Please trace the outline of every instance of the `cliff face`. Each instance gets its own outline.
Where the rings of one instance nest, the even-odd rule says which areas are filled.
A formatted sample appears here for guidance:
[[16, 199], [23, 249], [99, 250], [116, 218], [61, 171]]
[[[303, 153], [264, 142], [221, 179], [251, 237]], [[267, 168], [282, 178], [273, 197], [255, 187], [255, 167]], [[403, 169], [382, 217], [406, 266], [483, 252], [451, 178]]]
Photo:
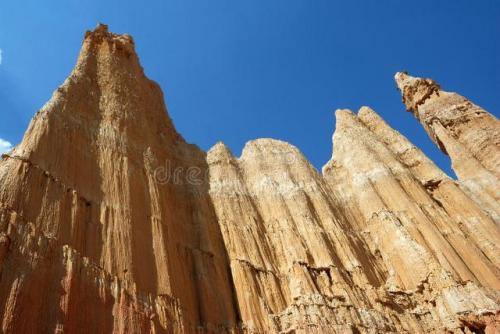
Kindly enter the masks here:
[[500, 221], [500, 192], [498, 187], [500, 174], [500, 122], [492, 115], [458, 94], [442, 91], [437, 83], [430, 79], [414, 78], [405, 73], [397, 73], [395, 78], [408, 111], [412, 112], [421, 123], [431, 138], [443, 152], [450, 156], [453, 168], [460, 181], [460, 186], [480, 205], [484, 208], [497, 223]]
[[179, 182], [157, 182], [154, 171], [161, 167], [179, 170], [190, 167], [206, 168], [205, 153], [186, 143], [176, 132], [166, 112], [160, 87], [143, 75], [131, 37], [109, 34], [104, 25], [92, 32], [87, 34], [75, 69], [46, 105], [36, 114], [21, 144], [3, 158], [0, 167], [0, 193], [2, 230], [9, 245], [3, 259], [0, 299], [3, 307], [3, 331], [15, 333], [62, 330], [70, 333], [86, 327], [92, 332], [149, 332], [153, 330], [180, 328], [192, 333], [199, 325], [208, 328], [234, 327], [237, 319], [226, 252], [212, 205], [208, 196], [208, 186]]
[[500, 320], [500, 235], [498, 220], [499, 125], [494, 117], [458, 95], [441, 91], [435, 82], [399, 74], [395, 77], [408, 109], [416, 115], [436, 143], [449, 154], [460, 181], [451, 180], [418, 149], [367, 107], [361, 108], [357, 115], [347, 110], [336, 111], [337, 127], [334, 136], [334, 156], [320, 175], [293, 145], [272, 139], [250, 141], [237, 159], [222, 142], [206, 153], [182, 140], [168, 117], [159, 86], [145, 77], [130, 36], [110, 34], [103, 25], [86, 35], [75, 70], [33, 119], [22, 142], [0, 160], [0, 291], [1, 327], [3, 333], [354, 333], [495, 332]]

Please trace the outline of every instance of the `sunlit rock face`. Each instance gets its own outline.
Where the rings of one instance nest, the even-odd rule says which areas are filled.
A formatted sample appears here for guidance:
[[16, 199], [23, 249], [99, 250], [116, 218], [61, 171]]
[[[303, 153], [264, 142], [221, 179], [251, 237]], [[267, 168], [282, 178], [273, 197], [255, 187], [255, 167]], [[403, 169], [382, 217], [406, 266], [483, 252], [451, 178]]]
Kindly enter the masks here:
[[160, 87], [144, 76], [131, 36], [111, 34], [103, 24], [87, 33], [74, 71], [33, 119], [22, 142], [0, 160], [0, 324], [2, 333], [438, 333], [495, 333], [499, 326], [500, 236], [498, 225], [498, 120], [457, 94], [443, 92], [435, 82], [397, 73], [396, 80], [408, 109], [416, 115], [436, 143], [449, 154], [460, 181], [453, 181], [405, 137], [390, 127], [370, 108], [362, 107], [357, 114], [347, 110], [337, 110], [333, 157], [319, 174], [296, 147], [278, 140], [260, 139], [248, 142], [239, 159], [221, 142], [205, 153], [182, 139], [168, 116]]
[[226, 252], [206, 183], [184, 182], [183, 175], [169, 173], [189, 168], [206, 169], [205, 153], [184, 141], [175, 130], [166, 112], [162, 93], [158, 85], [146, 78], [138, 60], [131, 36], [110, 34], [105, 26], [99, 26], [95, 31], [87, 33], [75, 68], [63, 85], [57, 89], [49, 102], [35, 115], [21, 144], [10, 154], [3, 157], [0, 167], [0, 194], [2, 230], [10, 244], [2, 259], [3, 263], [0, 293], [3, 309], [3, 331], [15, 333], [64, 332], [155, 332], [181, 330], [194, 333], [199, 326], [215, 332], [237, 328], [238, 318]]
[[421, 123], [431, 138], [443, 152], [450, 156], [453, 168], [460, 182], [460, 186], [498, 223], [500, 223], [500, 191], [499, 187], [500, 167], [500, 123], [497, 118], [483, 109], [462, 96], [441, 90], [439, 85], [431, 79], [416, 78], [400, 71], [395, 77], [396, 82], [408, 111], [412, 112]]

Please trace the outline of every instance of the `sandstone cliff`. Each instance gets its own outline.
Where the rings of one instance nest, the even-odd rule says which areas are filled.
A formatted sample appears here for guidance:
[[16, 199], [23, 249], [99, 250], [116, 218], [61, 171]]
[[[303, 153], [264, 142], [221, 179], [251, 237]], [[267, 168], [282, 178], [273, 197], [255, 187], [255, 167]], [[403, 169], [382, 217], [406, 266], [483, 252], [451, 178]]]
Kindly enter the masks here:
[[3, 158], [0, 167], [0, 181], [1, 225], [7, 244], [3, 262], [0, 298], [3, 309], [2, 331], [15, 333], [64, 331], [72, 333], [84, 328], [91, 332], [146, 332], [179, 329], [192, 333], [199, 326], [215, 330], [235, 327], [237, 318], [226, 252], [206, 185], [168, 183], [160, 184], [154, 179], [154, 171], [168, 161], [174, 166], [206, 166], [205, 153], [186, 143], [176, 132], [166, 112], [160, 87], [144, 76], [130, 36], [110, 34], [103, 25], [87, 34], [75, 69], [46, 105], [35, 115], [21, 144]]
[[431, 138], [439, 147], [442, 151], [450, 156], [453, 168], [460, 181], [460, 186], [480, 205], [485, 209], [496, 222], [500, 222], [500, 193], [499, 189], [500, 165], [500, 122], [492, 115], [460, 95], [441, 90], [439, 85], [431, 79], [415, 78], [401, 72], [396, 74], [395, 78], [408, 111], [412, 112], [421, 123]]
[[248, 142], [239, 159], [221, 142], [206, 153], [185, 142], [169, 120], [159, 86], [145, 77], [130, 36], [112, 34], [102, 25], [87, 34], [74, 71], [33, 119], [22, 142], [0, 160], [0, 290], [1, 328], [4, 333], [365, 333], [494, 332], [500, 327], [500, 241], [498, 196], [499, 128], [496, 118], [456, 94], [442, 92], [434, 81], [397, 74], [396, 80], [408, 109], [415, 113], [435, 142], [451, 157], [459, 182], [452, 180], [407, 139], [386, 124], [374, 111], [364, 106], [357, 115], [347, 110], [337, 110], [333, 157], [319, 173], [293, 145], [269, 138]]

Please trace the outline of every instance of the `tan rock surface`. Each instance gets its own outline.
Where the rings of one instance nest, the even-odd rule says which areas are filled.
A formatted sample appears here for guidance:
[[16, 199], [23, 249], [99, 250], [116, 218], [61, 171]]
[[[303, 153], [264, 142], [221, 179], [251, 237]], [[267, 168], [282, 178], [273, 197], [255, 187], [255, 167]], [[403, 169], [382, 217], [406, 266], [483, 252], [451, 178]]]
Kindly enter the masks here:
[[[336, 114], [337, 122], [334, 138], [334, 158], [323, 169], [325, 178], [339, 196], [342, 206], [347, 208], [358, 223], [358, 230], [389, 270], [385, 288], [389, 291], [406, 291], [412, 300], [419, 300], [414, 305], [415, 309], [399, 306], [407, 312], [415, 313], [417, 309], [430, 317], [423, 322], [428, 326], [425, 330], [437, 330], [441, 325], [449, 329], [460, 327], [455, 315], [461, 313], [457, 300], [474, 301], [479, 307], [464, 306], [470, 311], [482, 313], [484, 308], [498, 309], [498, 290], [500, 286], [498, 267], [498, 229], [494, 222], [421, 152], [399, 133], [392, 129], [371, 109], [363, 106], [357, 115], [347, 110], [338, 110]], [[478, 300], [472, 295], [481, 291]], [[434, 325], [432, 319], [440, 319]], [[453, 299], [448, 298], [453, 290]]]
[[500, 223], [500, 191], [499, 187], [500, 167], [500, 123], [496, 117], [458, 94], [441, 90], [439, 85], [434, 80], [412, 77], [405, 73], [401, 72], [396, 74], [395, 79], [408, 111], [412, 112], [421, 123], [431, 138], [443, 152], [450, 156], [453, 168], [460, 181], [461, 187], [479, 204], [489, 213], [496, 222]]
[[[403, 136], [391, 128], [371, 109], [363, 107], [357, 115], [345, 110], [337, 110], [337, 128], [334, 135], [334, 156], [320, 174], [293, 145], [277, 140], [261, 139], [249, 142], [238, 159], [220, 142], [206, 154], [183, 140], [168, 117], [159, 86], [145, 77], [130, 36], [111, 34], [103, 24], [87, 34], [75, 69], [46, 105], [34, 117], [22, 142], [0, 160], [0, 324], [2, 333], [362, 333], [494, 332], [499, 327], [500, 233], [495, 219], [495, 196], [480, 197], [482, 187], [496, 188], [497, 179], [473, 180], [458, 185]], [[466, 136], [483, 140], [477, 146], [456, 148], [476, 152], [473, 158], [490, 174], [495, 175], [495, 157], [481, 155], [483, 147], [495, 155], [492, 133], [478, 128]], [[433, 81], [412, 88], [412, 97], [436, 94]], [[408, 99], [407, 104], [421, 109], [425, 104]]]

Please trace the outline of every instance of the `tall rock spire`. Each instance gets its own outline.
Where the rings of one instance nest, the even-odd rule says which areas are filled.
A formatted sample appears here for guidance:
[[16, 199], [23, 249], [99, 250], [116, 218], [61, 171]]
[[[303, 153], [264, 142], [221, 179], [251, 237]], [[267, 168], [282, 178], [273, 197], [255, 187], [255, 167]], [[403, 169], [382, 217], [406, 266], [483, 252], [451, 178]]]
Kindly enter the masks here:
[[[9, 251], [4, 260], [0, 298], [3, 306], [3, 332], [40, 332], [41, 328], [50, 331], [74, 332], [75, 328], [103, 328], [97, 332], [131, 332], [171, 330], [193, 332], [200, 326], [230, 330], [236, 326], [237, 318], [225, 249], [209, 197], [207, 183], [193, 182], [185, 177], [189, 168], [202, 172], [207, 169], [205, 154], [196, 147], [188, 144], [177, 134], [166, 112], [162, 93], [158, 85], [144, 76], [131, 36], [109, 33], [105, 25], [100, 25], [92, 32], [87, 32], [75, 69], [46, 105], [35, 115], [23, 140], [10, 155], [5, 155], [0, 164], [0, 194], [2, 229], [10, 241]], [[28, 318], [18, 318], [24, 314], [34, 314]]]
[[[334, 157], [323, 167], [323, 174], [351, 221], [356, 222], [353, 226], [371, 248], [372, 253], [377, 255], [378, 266], [387, 268], [385, 287], [388, 291], [406, 291], [410, 299], [416, 301], [421, 298], [420, 293], [432, 295], [438, 306], [417, 302], [419, 308], [424, 307], [428, 313], [442, 319], [448, 328], [459, 326], [457, 305], [447, 299], [451, 291], [460, 299], [472, 301], [475, 293], [482, 296], [475, 301], [486, 304], [478, 308], [472, 306], [475, 302], [464, 307], [474, 313], [481, 312], [482, 307], [496, 309], [495, 297], [481, 286], [496, 290], [500, 288], [499, 268], [500, 264], [499, 249], [495, 242], [500, 239], [498, 226], [417, 148], [399, 133], [391, 128], [370, 108], [362, 107], [357, 115], [348, 110], [336, 110], [336, 129], [333, 137]], [[390, 301], [409, 314], [414, 312], [411, 307], [394, 300]], [[409, 330], [417, 332], [436, 325], [428, 321], [423, 328]]]
[[407, 109], [412, 112], [421, 123], [431, 138], [445, 154], [450, 155], [452, 167], [459, 179], [463, 188], [498, 222], [500, 221], [500, 192], [498, 188], [500, 173], [500, 123], [496, 117], [460, 95], [441, 90], [440, 86], [433, 80], [413, 77], [404, 72], [400, 72], [395, 75], [396, 83], [400, 91]]

